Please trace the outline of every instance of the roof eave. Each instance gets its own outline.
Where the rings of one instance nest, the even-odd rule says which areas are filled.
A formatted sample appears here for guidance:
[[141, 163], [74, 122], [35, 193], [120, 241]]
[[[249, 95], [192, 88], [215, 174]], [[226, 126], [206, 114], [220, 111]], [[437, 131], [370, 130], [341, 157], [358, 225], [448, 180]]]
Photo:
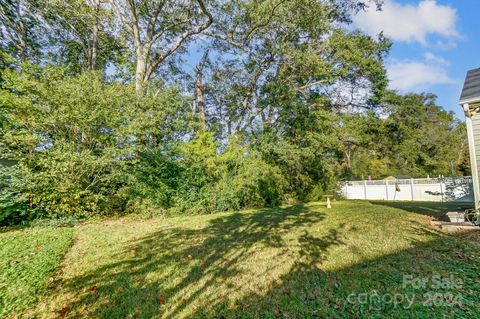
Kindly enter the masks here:
[[460, 105], [473, 103], [480, 102], [480, 96], [476, 97], [469, 98], [463, 99], [462, 98], [459, 102]]

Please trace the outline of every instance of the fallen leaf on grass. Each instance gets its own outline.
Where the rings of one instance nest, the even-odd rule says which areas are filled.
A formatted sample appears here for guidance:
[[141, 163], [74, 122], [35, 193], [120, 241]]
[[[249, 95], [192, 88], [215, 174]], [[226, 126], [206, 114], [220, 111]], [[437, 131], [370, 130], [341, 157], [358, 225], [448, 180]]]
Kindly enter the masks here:
[[61, 318], [64, 318], [69, 310], [69, 307], [64, 307], [64, 309], [63, 307], [59, 313], [59, 317]]
[[97, 291], [97, 286], [92, 286], [90, 290], [94, 293], [98, 292]]
[[462, 260], [468, 260], [469, 258], [469, 257], [461, 252], [455, 252], [455, 257]]
[[165, 303], [165, 297], [162, 295], [159, 296], [159, 301], [160, 305], [164, 305]]

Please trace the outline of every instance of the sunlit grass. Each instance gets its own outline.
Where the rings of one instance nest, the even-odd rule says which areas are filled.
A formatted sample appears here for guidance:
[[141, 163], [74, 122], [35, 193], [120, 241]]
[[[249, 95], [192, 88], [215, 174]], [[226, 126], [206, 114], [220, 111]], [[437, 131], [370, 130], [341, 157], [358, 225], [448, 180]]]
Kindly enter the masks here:
[[[440, 204], [404, 203], [335, 202], [332, 209], [326, 209], [324, 204], [316, 203], [279, 208], [189, 217], [135, 221], [126, 219], [87, 224], [75, 228], [75, 243], [66, 256], [52, 284], [38, 305], [24, 314], [28, 317], [139, 318], [303, 318], [326, 317], [391, 318], [460, 316], [471, 318], [480, 312], [478, 300], [480, 289], [478, 271], [480, 264], [478, 235], [470, 234], [451, 236], [430, 228], [427, 223], [433, 215], [447, 208]], [[461, 298], [461, 305], [445, 302], [433, 307], [421, 304], [431, 288], [402, 287], [403, 275], [427, 278], [435, 274], [445, 277], [453, 275], [465, 281], [461, 288], [433, 290], [443, 296], [453, 292]], [[374, 292], [382, 295], [399, 293], [418, 297], [406, 310], [406, 304], [394, 305], [386, 301], [362, 303], [349, 301], [348, 295]]]

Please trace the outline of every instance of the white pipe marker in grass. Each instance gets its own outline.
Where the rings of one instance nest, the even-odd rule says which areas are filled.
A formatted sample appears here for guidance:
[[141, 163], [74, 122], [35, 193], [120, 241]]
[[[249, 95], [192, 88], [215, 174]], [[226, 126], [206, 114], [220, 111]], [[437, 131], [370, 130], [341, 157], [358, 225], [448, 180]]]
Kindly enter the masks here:
[[332, 208], [331, 204], [330, 197], [333, 197], [333, 195], [323, 195], [323, 197], [327, 198], [327, 208]]

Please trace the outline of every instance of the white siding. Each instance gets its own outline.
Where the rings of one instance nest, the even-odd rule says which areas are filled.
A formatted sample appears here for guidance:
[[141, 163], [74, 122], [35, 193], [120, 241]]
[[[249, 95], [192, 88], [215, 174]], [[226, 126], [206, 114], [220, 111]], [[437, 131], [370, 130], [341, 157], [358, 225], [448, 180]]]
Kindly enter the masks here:
[[471, 116], [472, 124], [472, 128], [474, 141], [473, 142], [475, 150], [475, 154], [476, 158], [477, 168], [480, 167], [480, 113], [473, 113], [472, 118]]

